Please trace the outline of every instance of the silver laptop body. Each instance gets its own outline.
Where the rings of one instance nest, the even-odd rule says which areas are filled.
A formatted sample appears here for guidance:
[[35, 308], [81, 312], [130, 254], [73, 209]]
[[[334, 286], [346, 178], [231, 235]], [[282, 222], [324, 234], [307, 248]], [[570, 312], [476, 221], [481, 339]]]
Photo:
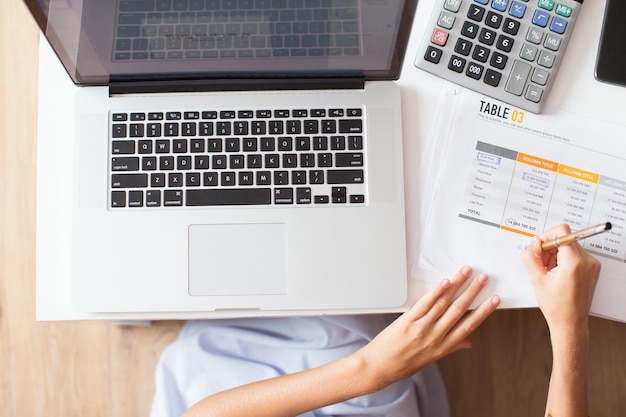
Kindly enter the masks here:
[[[72, 303], [81, 312], [189, 312], [221, 310], [305, 311], [399, 307], [405, 302], [407, 289], [400, 93], [393, 80], [398, 74], [415, 4], [401, 1], [314, 0], [198, 1], [154, 0], [32, 2], [26, 1], [75, 84], [75, 118], [72, 148], [39, 155], [40, 161], [50, 157], [73, 168], [72, 195]], [[40, 176], [39, 188], [59, 187], [51, 182]], [[385, 50], [384, 67], [374, 58]], [[324, 26], [314, 18], [328, 17]]]

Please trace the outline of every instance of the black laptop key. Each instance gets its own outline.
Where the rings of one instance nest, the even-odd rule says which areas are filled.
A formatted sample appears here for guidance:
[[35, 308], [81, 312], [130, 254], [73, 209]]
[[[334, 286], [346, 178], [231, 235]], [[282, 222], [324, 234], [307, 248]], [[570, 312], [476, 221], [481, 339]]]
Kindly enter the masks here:
[[319, 153], [318, 155], [317, 153], [318, 159], [318, 167], [331, 167], [333, 166], [333, 162], [332, 153]]
[[183, 196], [182, 191], [178, 190], [165, 190], [163, 196], [163, 205], [166, 206], [182, 206], [183, 201], [182, 200]]
[[319, 121], [317, 120], [305, 120], [304, 123], [304, 130], [306, 134], [315, 134], [319, 133]]
[[336, 120], [328, 119], [326, 119], [321, 121], [321, 133], [331, 134], [336, 133], [337, 126], [336, 125]]
[[195, 189], [186, 191], [186, 206], [214, 206], [237, 205], [269, 205], [272, 201], [272, 190], [269, 188], [246, 188], [242, 189]]
[[262, 120], [263, 121], [252, 121], [251, 124], [251, 134], [256, 135], [265, 135], [267, 131], [267, 128], [266, 121]]
[[361, 119], [340, 119], [339, 122], [339, 133], [363, 133], [362, 121]]
[[276, 205], [293, 204], [294, 202], [294, 193], [292, 188], [276, 188], [274, 191], [274, 201]]
[[343, 170], [329, 170], [327, 173], [327, 184], [349, 184], [364, 183], [364, 171], [359, 169], [360, 170], [352, 170], [347, 169]]
[[333, 203], [346, 203], [347, 201], [347, 188], [345, 187], [332, 187], [332, 192], [331, 194]]
[[296, 188], [296, 203], [299, 204], [311, 204], [312, 200], [311, 189], [310, 187], [298, 187], [300, 188]]
[[112, 157], [112, 171], [139, 171], [139, 157]]
[[128, 206], [131, 207], [143, 207], [143, 191], [139, 190], [132, 190], [134, 191], [129, 191]]
[[112, 174], [112, 188], [142, 188], [148, 186], [148, 174]]
[[179, 134], [179, 128], [178, 123], [165, 123], [164, 128], [164, 135], [168, 137], [172, 137], [180, 135]]
[[286, 133], [289, 134], [301, 134], [302, 132], [302, 124], [300, 120], [288, 120], [286, 123]]
[[350, 137], [349, 135], [347, 139], [348, 143], [348, 149], [351, 150], [363, 150], [363, 137], [360, 135], [351, 135]]
[[364, 165], [363, 160], [363, 153], [337, 153], [335, 156], [335, 165], [338, 167], [360, 167]]
[[146, 192], [146, 207], [156, 207], [161, 206], [161, 191], [159, 190], [149, 190], [147, 191]]
[[362, 194], [353, 194], [355, 195], [350, 195], [350, 200], [349, 198], [350, 203], [357, 203], [357, 204], [366, 202], [365, 201], [365, 196]]
[[117, 190], [119, 191], [112, 191], [111, 194], [111, 207], [115, 208], [120, 207], [125, 207], [126, 205], [126, 193], [125, 191], [121, 191]]
[[112, 154], [135, 154], [135, 141], [129, 140], [127, 141], [123, 140], [118, 141], [112, 141]]
[[310, 170], [309, 173], [309, 183], [312, 184], [324, 184], [325, 180], [324, 171], [322, 170]]
[[127, 135], [127, 126], [124, 124], [113, 124], [112, 129], [112, 134], [113, 138], [125, 138]]
[[151, 187], [165, 187], [165, 173], [152, 173], [150, 176], [150, 183]]
[[136, 123], [133, 123], [129, 125], [129, 136], [132, 137], [137, 138], [144, 137], [145, 131], [144, 126], [145, 125]]

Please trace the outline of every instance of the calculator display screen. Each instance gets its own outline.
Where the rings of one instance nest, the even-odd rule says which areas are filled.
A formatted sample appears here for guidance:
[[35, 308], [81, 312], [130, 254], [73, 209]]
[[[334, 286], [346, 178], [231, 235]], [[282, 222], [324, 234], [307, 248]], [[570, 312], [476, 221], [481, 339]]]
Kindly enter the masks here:
[[626, 49], [623, 42], [626, 38], [626, 1], [622, 0], [607, 0], [607, 3], [596, 66], [596, 78], [601, 81], [626, 86]]

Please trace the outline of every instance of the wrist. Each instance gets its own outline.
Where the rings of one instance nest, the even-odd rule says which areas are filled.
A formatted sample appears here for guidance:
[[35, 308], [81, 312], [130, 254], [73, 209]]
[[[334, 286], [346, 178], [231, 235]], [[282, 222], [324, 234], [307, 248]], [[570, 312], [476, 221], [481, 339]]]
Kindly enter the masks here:
[[549, 328], [550, 332], [550, 337], [553, 347], [558, 347], [562, 346], [565, 347], [569, 346], [588, 345], [589, 339], [589, 332], [588, 323], [586, 322], [577, 324], [571, 323], [567, 325], [556, 326], [552, 326]]
[[357, 384], [363, 395], [377, 392], [385, 388], [395, 381], [390, 381], [386, 371], [389, 369], [389, 364], [380, 364], [376, 357], [372, 357], [367, 349], [362, 349], [347, 357], [352, 360], [356, 370], [354, 375], [357, 375]]
[[575, 416], [586, 417], [588, 412], [588, 371], [589, 333], [587, 327], [561, 327], [551, 331], [552, 349], [553, 360], [548, 397], [546, 408], [546, 415], [552, 415]]
[[553, 358], [553, 368], [564, 368], [576, 374], [585, 375], [588, 361], [589, 343], [589, 332], [587, 327], [582, 327], [578, 328], [560, 328], [550, 333], [552, 346]]

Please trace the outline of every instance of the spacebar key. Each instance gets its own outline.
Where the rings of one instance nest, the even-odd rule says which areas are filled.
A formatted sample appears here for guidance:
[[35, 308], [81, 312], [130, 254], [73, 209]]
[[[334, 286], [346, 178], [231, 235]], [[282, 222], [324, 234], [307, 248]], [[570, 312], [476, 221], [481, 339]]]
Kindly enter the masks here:
[[245, 189], [195, 189], [186, 191], [186, 206], [213, 206], [236, 205], [267, 205], [271, 204], [271, 188], [247, 188]]

